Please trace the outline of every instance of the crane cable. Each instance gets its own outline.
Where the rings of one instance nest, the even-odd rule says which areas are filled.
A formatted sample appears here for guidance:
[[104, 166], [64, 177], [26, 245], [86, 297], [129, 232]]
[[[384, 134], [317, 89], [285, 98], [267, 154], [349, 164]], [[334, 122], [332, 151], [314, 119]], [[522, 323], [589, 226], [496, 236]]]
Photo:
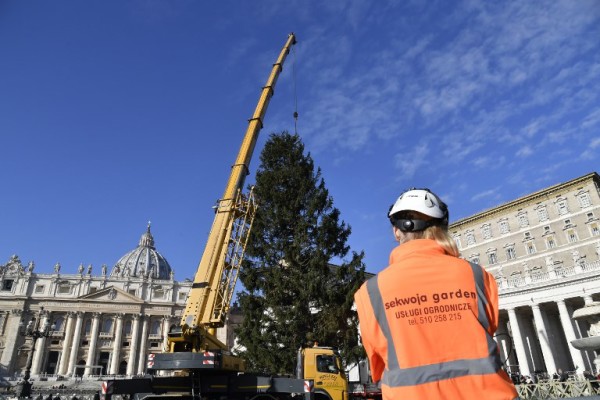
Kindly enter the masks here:
[[294, 100], [295, 104], [294, 105], [294, 111], [293, 115], [294, 119], [294, 132], [297, 136], [297, 131], [298, 113], [298, 107], [297, 90], [296, 71], [295, 67], [296, 61], [296, 54], [295, 47], [296, 46], [292, 47], [292, 72], [293, 78], [292, 76], [293, 82]]

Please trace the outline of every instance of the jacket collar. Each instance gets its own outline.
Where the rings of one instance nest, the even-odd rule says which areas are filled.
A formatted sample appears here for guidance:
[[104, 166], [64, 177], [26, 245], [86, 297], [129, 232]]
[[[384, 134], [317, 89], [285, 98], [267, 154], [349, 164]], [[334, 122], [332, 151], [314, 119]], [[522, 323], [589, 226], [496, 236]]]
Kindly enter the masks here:
[[419, 253], [423, 252], [431, 254], [445, 254], [444, 250], [435, 240], [429, 239], [416, 239], [409, 241], [402, 244], [393, 249], [390, 255], [389, 263], [390, 265], [396, 263], [405, 258], [412, 253], [419, 252]]

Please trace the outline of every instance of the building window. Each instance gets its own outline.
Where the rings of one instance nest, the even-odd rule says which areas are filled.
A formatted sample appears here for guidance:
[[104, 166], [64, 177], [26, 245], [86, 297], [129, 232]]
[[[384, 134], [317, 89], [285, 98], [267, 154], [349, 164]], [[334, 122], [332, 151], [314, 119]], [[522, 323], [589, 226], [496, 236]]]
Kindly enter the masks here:
[[556, 243], [554, 237], [552, 236], [550, 236], [546, 238], [546, 245], [547, 249], [551, 249], [556, 247]]
[[565, 228], [573, 227], [573, 225], [571, 219], [566, 219], [565, 221], [564, 219]]
[[516, 259], [516, 252], [514, 248], [514, 247], [510, 246], [512, 247], [507, 247], [506, 250], [507, 260], [511, 260]]
[[567, 201], [566, 199], [559, 199], [557, 202], [557, 210], [559, 215], [564, 215], [568, 213], [569, 211]]
[[35, 292], [36, 294], [40, 294], [44, 293], [45, 289], [45, 286], [43, 285], [36, 285], [35, 288]]
[[527, 254], [532, 255], [530, 254], [535, 254], [536, 252], [535, 244], [532, 242], [530, 242], [526, 244], [526, 246]]
[[499, 222], [499, 229], [501, 234], [505, 234], [510, 232], [509, 222], [507, 220], [503, 220]]
[[64, 326], [64, 319], [63, 317], [59, 317], [55, 319], [54, 324], [54, 329], [52, 330], [59, 331], [57, 332], [63, 331]]
[[57, 292], [59, 294], [70, 294], [71, 292], [72, 287], [71, 285], [67, 283], [68, 284], [59, 284]]
[[165, 293], [163, 289], [155, 289], [153, 294], [153, 298], [156, 299], [164, 299], [165, 295]]
[[579, 204], [581, 208], [585, 208], [591, 206], [591, 200], [589, 194], [590, 193], [584, 192], [578, 195]]
[[178, 300], [181, 301], [185, 301], [187, 297], [187, 293], [185, 292], [179, 292], [178, 296]]
[[524, 235], [524, 239], [525, 241], [530, 240], [532, 240], [532, 237], [530, 232], [525, 232]]
[[475, 238], [475, 237], [472, 231], [467, 231], [466, 233], [467, 245], [473, 245], [476, 243]]
[[91, 331], [92, 320], [88, 319], [85, 321], [84, 328], [84, 333], [85, 335], [89, 335]]
[[546, 206], [539, 206], [536, 211], [537, 211], [537, 215], [540, 223], [548, 220], [549, 219], [547, 211]]
[[125, 336], [129, 336], [131, 334], [132, 328], [132, 324], [131, 320], [129, 320], [125, 322], [123, 328], [123, 333]]
[[113, 322], [112, 319], [105, 319], [103, 322], [101, 330], [102, 333], [111, 333], [112, 331]]
[[479, 254], [474, 254], [469, 257], [471, 261], [472, 262], [476, 264], [480, 264], [480, 259]]
[[488, 253], [488, 261], [490, 265], [496, 264], [497, 262], [497, 256], [495, 251], [493, 251]]
[[129, 288], [128, 293], [135, 296], [136, 294], [136, 289], [130, 289]]
[[460, 249], [461, 247], [461, 242], [460, 235], [458, 234], [454, 234], [453, 236], [453, 240], [454, 240], [457, 247], [458, 248]]
[[572, 243], [577, 242], [578, 239], [576, 231], [573, 229], [568, 229], [566, 232], [567, 239], [569, 243]]
[[517, 219], [520, 227], [523, 228], [523, 227], [527, 227], [529, 224], [526, 212], [522, 212], [517, 215]]
[[484, 239], [490, 239], [492, 236], [491, 228], [490, 224], [484, 224], [481, 229], [482, 229], [482, 235]]
[[590, 231], [592, 236], [599, 236], [600, 234], [600, 229], [597, 223], [596, 224], [595, 222], [590, 225]]
[[159, 321], [153, 321], [151, 327], [150, 334], [155, 335], [160, 335], [161, 333], [161, 322]]
[[4, 291], [11, 291], [13, 287], [14, 281], [13, 279], [4, 279], [2, 282], [1, 290]]

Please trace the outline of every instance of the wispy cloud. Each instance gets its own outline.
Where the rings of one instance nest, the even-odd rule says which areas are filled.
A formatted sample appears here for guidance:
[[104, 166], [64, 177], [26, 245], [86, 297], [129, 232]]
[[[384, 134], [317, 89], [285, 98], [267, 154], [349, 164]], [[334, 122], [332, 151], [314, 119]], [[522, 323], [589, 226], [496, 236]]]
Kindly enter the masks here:
[[478, 201], [484, 198], [488, 198], [492, 197], [492, 198], [496, 196], [497, 192], [497, 190], [495, 189], [491, 189], [476, 194], [472, 196], [471, 201]]
[[[430, 172], [441, 179], [457, 179], [476, 176], [487, 179], [486, 171], [497, 171], [498, 177], [517, 186], [527, 186], [527, 178], [519, 174], [519, 163], [509, 161], [516, 156], [539, 168], [554, 162], [549, 155], [565, 143], [585, 144], [581, 130], [591, 130], [600, 123], [600, 45], [594, 37], [600, 37], [600, 13], [593, 0], [577, 2], [557, 1], [499, 3], [471, 0], [446, 4], [443, 12], [415, 3], [382, 2], [379, 8], [363, 2], [351, 7], [339, 1], [327, 7], [326, 13], [340, 13], [335, 24], [347, 24], [346, 28], [314, 24], [305, 39], [303, 72], [310, 75], [311, 104], [305, 105], [303, 122], [311, 151], [341, 154], [347, 159], [349, 153], [385, 147], [387, 152], [381, 155], [398, 154], [412, 144], [413, 152], [420, 151], [436, 157], [436, 161], [424, 169], [421, 160], [406, 161], [392, 155], [392, 162], [399, 175], [408, 176]], [[460, 165], [466, 162], [478, 170], [468, 173]], [[377, 23], [359, 24], [358, 14], [363, 20]], [[411, 15], [411, 20], [405, 18], [395, 24], [402, 15]], [[456, 168], [464, 172], [453, 175]]]
[[401, 179], [409, 179], [413, 177], [418, 169], [419, 169], [428, 162], [429, 146], [425, 143], [421, 143], [412, 149], [406, 150], [401, 154], [397, 154], [394, 159], [396, 168], [398, 171]]
[[533, 151], [531, 147], [529, 146], [524, 146], [517, 151], [516, 156], [519, 157], [524, 158], [529, 156], [533, 154]]
[[597, 150], [596, 149], [600, 148], [600, 138], [595, 138], [591, 140], [591, 141], [587, 146], [587, 148], [582, 152], [581, 157], [582, 160], [597, 160], [599, 155]]

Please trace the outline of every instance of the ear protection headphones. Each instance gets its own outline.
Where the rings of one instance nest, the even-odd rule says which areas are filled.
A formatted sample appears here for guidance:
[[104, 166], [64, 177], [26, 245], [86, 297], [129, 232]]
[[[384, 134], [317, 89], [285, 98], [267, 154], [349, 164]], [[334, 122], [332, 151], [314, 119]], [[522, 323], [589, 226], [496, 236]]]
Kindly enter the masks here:
[[399, 229], [404, 232], [420, 231], [424, 230], [429, 227], [437, 224], [432, 221], [427, 221], [416, 219], [394, 219], [392, 222], [393, 225]]

